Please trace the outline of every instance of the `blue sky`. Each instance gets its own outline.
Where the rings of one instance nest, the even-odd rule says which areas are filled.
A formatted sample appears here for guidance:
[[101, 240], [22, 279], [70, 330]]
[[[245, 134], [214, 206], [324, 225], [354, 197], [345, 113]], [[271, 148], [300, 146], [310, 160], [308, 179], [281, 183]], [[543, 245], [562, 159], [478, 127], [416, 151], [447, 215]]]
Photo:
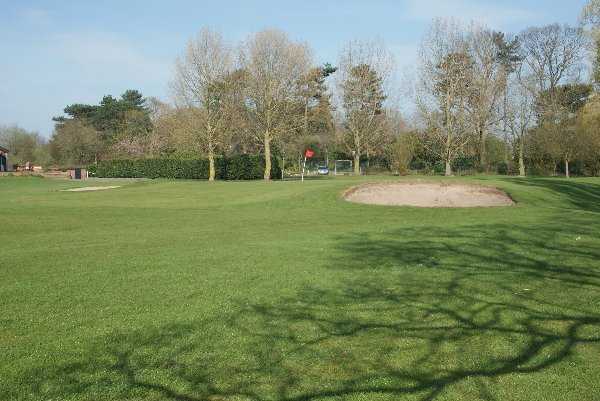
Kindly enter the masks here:
[[457, 17], [467, 22], [474, 20], [483, 22], [493, 28], [515, 33], [528, 26], [557, 22], [574, 24], [586, 0], [407, 0], [319, 1], [315, 0], [291, 1], [202, 1], [107, 0], [101, 1], [18, 1], [0, 0], [0, 125], [16, 124], [49, 137], [53, 128], [51, 117], [60, 114], [68, 103], [97, 103], [104, 94], [118, 95], [129, 88], [140, 89], [145, 96], [155, 96], [168, 101], [168, 83], [172, 75], [173, 63], [188, 39], [204, 26], [219, 30], [231, 41], [238, 41], [263, 28], [278, 28], [287, 31], [292, 38], [308, 42], [313, 47], [317, 62], [335, 62], [339, 49], [346, 41], [359, 38], [382, 39], [395, 55], [400, 69], [413, 63], [420, 39], [433, 18], [442, 16]]

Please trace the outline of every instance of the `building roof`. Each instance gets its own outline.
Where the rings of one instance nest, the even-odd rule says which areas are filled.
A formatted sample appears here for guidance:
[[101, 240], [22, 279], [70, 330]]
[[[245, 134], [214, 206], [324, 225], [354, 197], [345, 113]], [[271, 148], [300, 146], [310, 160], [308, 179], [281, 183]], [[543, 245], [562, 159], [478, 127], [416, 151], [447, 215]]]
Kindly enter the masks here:
[[8, 153], [9, 151], [8, 149], [1, 146], [0, 147], [0, 151], [5, 152], [3, 153]]

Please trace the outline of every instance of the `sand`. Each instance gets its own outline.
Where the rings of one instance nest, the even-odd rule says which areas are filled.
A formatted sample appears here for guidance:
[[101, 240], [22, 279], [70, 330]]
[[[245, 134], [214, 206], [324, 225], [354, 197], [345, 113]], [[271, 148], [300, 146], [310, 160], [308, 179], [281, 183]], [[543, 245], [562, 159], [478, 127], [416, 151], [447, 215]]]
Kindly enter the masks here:
[[505, 193], [495, 188], [476, 185], [423, 182], [403, 182], [401, 183], [387, 183], [367, 184], [352, 188], [344, 193], [344, 198], [350, 202], [379, 205], [398, 206], [405, 206], [437, 208], [495, 207], [510, 206], [514, 205], [513, 200]]
[[97, 187], [91, 186], [89, 187], [85, 187], [75, 188], [63, 190], [65, 192], [79, 192], [96, 191], [120, 188], [120, 186], [107, 186]]

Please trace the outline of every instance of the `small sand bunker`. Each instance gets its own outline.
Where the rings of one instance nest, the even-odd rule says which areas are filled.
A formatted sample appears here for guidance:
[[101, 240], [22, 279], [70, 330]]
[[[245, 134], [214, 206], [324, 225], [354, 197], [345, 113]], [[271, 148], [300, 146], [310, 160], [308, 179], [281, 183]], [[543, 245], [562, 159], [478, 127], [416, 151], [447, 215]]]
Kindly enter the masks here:
[[120, 186], [107, 186], [95, 187], [91, 186], [89, 187], [85, 187], [75, 188], [63, 190], [65, 192], [79, 192], [96, 191], [120, 188]]
[[475, 185], [459, 184], [414, 182], [404, 182], [400, 183], [387, 183], [367, 184], [352, 188], [344, 194], [344, 198], [350, 202], [379, 205], [400, 206], [452, 208], [485, 207], [493, 207], [510, 206], [514, 204], [511, 198], [505, 193], [495, 188]]

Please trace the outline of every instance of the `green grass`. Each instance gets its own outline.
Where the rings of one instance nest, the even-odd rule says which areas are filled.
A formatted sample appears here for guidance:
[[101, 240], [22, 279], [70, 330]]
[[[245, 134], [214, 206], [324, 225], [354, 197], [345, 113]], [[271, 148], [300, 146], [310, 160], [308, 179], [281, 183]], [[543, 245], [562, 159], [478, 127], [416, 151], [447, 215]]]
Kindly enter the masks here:
[[72, 193], [58, 191], [78, 184], [42, 179], [0, 178], [1, 223], [0, 242], [0, 400], [258, 400], [464, 400], [591, 401], [600, 399], [600, 179], [528, 179], [480, 177], [466, 180], [504, 188], [518, 203], [516, 207], [487, 209], [424, 209], [369, 206], [346, 203], [339, 196], [342, 190], [360, 181], [348, 178], [305, 182], [227, 183], [152, 181], [122, 184], [122, 188], [102, 192]]

